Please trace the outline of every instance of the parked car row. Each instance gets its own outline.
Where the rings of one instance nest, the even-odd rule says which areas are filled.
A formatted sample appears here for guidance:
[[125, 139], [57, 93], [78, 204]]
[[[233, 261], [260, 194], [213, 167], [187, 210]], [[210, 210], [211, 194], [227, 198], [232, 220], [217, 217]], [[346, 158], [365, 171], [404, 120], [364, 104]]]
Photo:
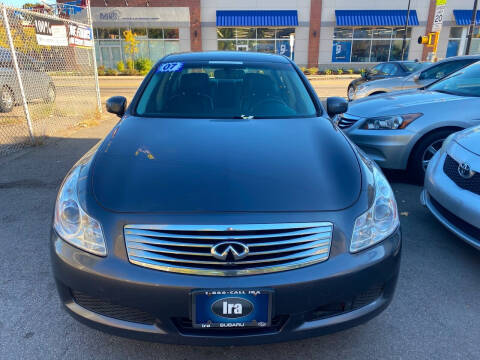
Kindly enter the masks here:
[[[420, 77], [425, 73], [430, 74], [435, 70], [442, 69], [446, 72], [459, 67], [457, 71], [430, 84], [414, 90], [398, 91], [353, 101], [346, 112], [335, 117], [335, 122], [369, 157], [377, 162], [382, 168], [408, 170], [412, 177], [425, 183], [421, 201], [443, 225], [475, 248], [480, 249], [480, 66], [479, 56], [465, 56], [445, 60], [420, 70], [420, 74], [414, 75]], [[389, 91], [395, 90], [393, 79], [385, 80], [368, 82], [372, 89], [378, 89], [390, 81]], [[444, 73], [437, 73], [439, 78]]]
[[348, 87], [347, 94], [350, 101], [359, 99], [374, 95], [382, 94], [394, 91], [422, 88], [440, 79], [445, 77], [466, 66], [480, 60], [480, 55], [478, 56], [460, 56], [448, 58], [435, 63], [425, 63], [406, 61], [386, 62], [378, 65], [362, 74], [362, 78], [353, 80]]

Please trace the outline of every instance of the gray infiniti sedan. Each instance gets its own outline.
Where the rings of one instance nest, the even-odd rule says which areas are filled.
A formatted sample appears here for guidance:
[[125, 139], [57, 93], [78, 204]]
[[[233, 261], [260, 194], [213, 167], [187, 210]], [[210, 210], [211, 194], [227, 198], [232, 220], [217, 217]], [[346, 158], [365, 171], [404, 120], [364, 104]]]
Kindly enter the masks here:
[[473, 56], [465, 56], [451, 57], [425, 67], [421, 67], [407, 76], [390, 77], [373, 81], [359, 85], [354, 91], [348, 90], [348, 97], [351, 101], [374, 95], [395, 91], [419, 88], [424, 87], [438, 80], [455, 72], [462, 68], [480, 60], [480, 55]]
[[347, 112], [334, 118], [334, 122], [362, 149], [383, 168], [404, 170], [409, 169], [412, 176], [418, 180], [423, 180], [425, 171], [430, 160], [441, 147], [443, 142], [451, 133], [480, 124], [480, 63], [475, 63], [423, 89], [385, 94], [352, 102]]
[[50, 245], [53, 271], [62, 303], [71, 315], [90, 326], [120, 335], [155, 341], [201, 345], [242, 345], [290, 340], [338, 331], [365, 322], [385, 309], [393, 298], [401, 260], [401, 233], [398, 212], [393, 191], [379, 168], [362, 154], [330, 120], [330, 116], [347, 111], [348, 104], [344, 98], [328, 98], [325, 109], [305, 76], [291, 60], [277, 54], [217, 52], [170, 54], [158, 62], [148, 74], [128, 107], [125, 97], [118, 96], [107, 99], [107, 110], [122, 118], [103, 141], [84, 156], [69, 172], [60, 188], [56, 203]]
[[[420, 200], [440, 222], [448, 229], [469, 244], [480, 250], [480, 204], [480, 127], [474, 127], [449, 136], [443, 146], [432, 159], [428, 167], [425, 180], [425, 187]], [[480, 85], [477, 84], [477, 92], [480, 92]]]

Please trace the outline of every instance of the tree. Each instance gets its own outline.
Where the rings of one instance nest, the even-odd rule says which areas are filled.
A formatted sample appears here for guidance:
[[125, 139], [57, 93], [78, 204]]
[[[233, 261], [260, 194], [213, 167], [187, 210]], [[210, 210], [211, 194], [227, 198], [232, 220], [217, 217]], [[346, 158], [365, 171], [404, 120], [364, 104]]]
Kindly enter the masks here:
[[125, 30], [123, 33], [125, 39], [125, 43], [124, 48], [126, 54], [130, 57], [129, 61], [127, 61], [127, 66], [130, 70], [134, 70], [134, 60], [135, 56], [138, 52], [138, 45], [137, 34], [131, 32], [133, 31], [129, 30]]

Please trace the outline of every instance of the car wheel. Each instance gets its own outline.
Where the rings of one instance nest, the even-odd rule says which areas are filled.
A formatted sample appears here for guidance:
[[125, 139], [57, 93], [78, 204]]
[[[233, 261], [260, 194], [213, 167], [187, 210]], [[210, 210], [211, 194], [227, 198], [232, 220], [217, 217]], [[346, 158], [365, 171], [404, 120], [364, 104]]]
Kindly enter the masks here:
[[352, 101], [355, 94], [355, 90], [351, 84], [348, 88], [347, 92], [347, 96], [349, 101]]
[[430, 161], [433, 157], [441, 148], [445, 139], [452, 133], [456, 131], [447, 129], [445, 130], [441, 130], [430, 134], [420, 140], [416, 145], [412, 153], [409, 168], [409, 174], [412, 179], [421, 184], [424, 180], [426, 170]]
[[5, 86], [1, 89], [0, 96], [0, 112], [5, 112], [3, 113], [11, 112], [14, 106], [15, 102], [14, 96], [12, 90]]
[[44, 102], [47, 103], [53, 103], [55, 100], [56, 96], [56, 92], [55, 87], [53, 84], [49, 84], [46, 95], [44, 98]]

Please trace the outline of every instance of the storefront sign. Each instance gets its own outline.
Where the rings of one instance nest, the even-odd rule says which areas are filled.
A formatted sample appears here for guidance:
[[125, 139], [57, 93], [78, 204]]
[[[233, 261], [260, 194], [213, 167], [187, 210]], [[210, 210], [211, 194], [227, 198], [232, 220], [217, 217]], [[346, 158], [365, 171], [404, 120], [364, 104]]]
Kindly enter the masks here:
[[283, 55], [290, 58], [291, 54], [291, 51], [290, 40], [277, 40], [276, 44], [277, 50], [276, 48], [276, 53], [280, 55]]
[[67, 31], [65, 24], [61, 21], [38, 17], [38, 18], [34, 20], [34, 24], [37, 42], [39, 45], [50, 46], [68, 46]]
[[447, 1], [448, 0], [437, 0], [436, 3], [436, 7], [432, 28], [432, 32], [440, 32], [442, 27], [444, 14]]
[[350, 61], [351, 49], [351, 42], [349, 41], [334, 41], [333, 43], [332, 56], [332, 62], [348, 62]]
[[92, 30], [90, 27], [73, 24], [68, 24], [68, 43], [70, 46], [83, 47], [93, 47], [93, 35]]

